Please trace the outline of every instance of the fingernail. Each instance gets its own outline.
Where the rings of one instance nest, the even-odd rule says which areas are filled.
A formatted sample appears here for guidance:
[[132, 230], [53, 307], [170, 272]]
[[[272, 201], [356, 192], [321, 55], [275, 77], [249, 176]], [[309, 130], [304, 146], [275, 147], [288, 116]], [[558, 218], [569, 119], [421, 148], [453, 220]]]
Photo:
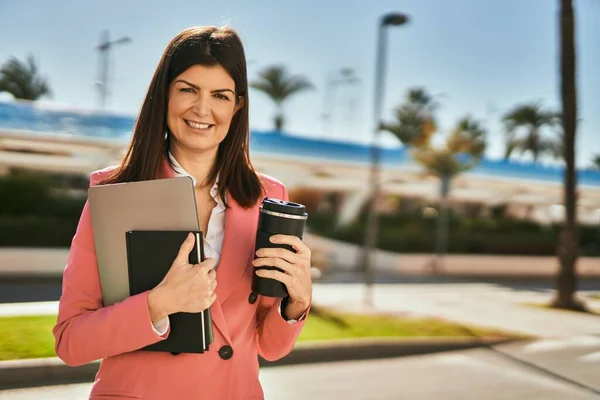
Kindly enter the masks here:
[[271, 236], [270, 239], [271, 242], [276, 242], [277, 240], [277, 236]]

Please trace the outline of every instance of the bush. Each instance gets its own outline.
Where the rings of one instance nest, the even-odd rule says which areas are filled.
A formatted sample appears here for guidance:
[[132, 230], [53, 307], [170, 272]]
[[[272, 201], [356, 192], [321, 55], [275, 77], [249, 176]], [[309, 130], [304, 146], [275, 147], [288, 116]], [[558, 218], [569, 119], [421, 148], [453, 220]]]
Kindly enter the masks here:
[[79, 218], [85, 202], [85, 198], [76, 198], [67, 196], [64, 189], [55, 187], [53, 180], [42, 174], [27, 172], [12, 171], [9, 175], [0, 176], [0, 246], [27, 247], [44, 247], [69, 246], [76, 229]]
[[69, 247], [76, 230], [78, 219], [63, 219], [34, 216], [0, 216], [0, 246], [11, 247]]
[[23, 173], [11, 172], [10, 174], [0, 178], [0, 215], [39, 215], [44, 213], [46, 201], [50, 198], [50, 186], [42, 176]]
[[[500, 254], [523, 255], [555, 255], [560, 226], [545, 227], [530, 221], [524, 221], [505, 218], [470, 218], [451, 214], [449, 221], [448, 252], [456, 254]], [[430, 253], [435, 251], [437, 222], [435, 218], [427, 219], [416, 213], [398, 213], [380, 216], [378, 247], [382, 249], [402, 253]], [[361, 215], [355, 223], [343, 228], [336, 228], [336, 215], [321, 213], [311, 215], [307, 222], [310, 229], [316, 234], [356, 244], [362, 244], [364, 239], [365, 214]], [[600, 256], [600, 228], [584, 226], [580, 228], [580, 255]]]
[[[8, 175], [0, 176], [0, 246], [29, 247], [69, 247], [86, 199], [67, 196], [61, 181], [45, 175], [25, 172], [12, 172]], [[560, 226], [545, 227], [532, 222], [505, 218], [503, 212], [499, 211], [489, 218], [473, 218], [449, 214], [448, 253], [537, 255], [555, 255]], [[399, 211], [394, 214], [380, 216], [380, 229], [378, 242], [381, 249], [403, 253], [432, 253], [435, 249], [437, 219], [425, 218], [419, 212]], [[307, 224], [309, 229], [315, 234], [357, 244], [363, 244], [366, 213], [362, 212], [357, 221], [344, 228], [337, 228], [336, 215], [326, 212], [310, 212]], [[581, 255], [600, 256], [600, 228], [583, 226], [579, 232]], [[305, 200], [315, 193], [304, 192]]]

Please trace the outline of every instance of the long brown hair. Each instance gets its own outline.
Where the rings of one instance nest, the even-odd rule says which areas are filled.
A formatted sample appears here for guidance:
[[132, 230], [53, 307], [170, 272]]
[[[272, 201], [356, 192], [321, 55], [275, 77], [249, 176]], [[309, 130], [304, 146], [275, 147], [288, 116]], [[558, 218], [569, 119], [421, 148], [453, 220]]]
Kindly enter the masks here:
[[244, 106], [235, 113], [227, 135], [219, 146], [216, 160], [206, 182], [214, 182], [218, 175], [219, 194], [223, 200], [228, 191], [240, 206], [248, 208], [256, 204], [263, 190], [259, 177], [251, 165], [249, 153], [249, 109], [246, 61], [242, 42], [234, 29], [227, 27], [193, 27], [180, 32], [167, 46], [155, 71], [134, 127], [132, 138], [126, 154], [120, 164], [102, 184], [150, 180], [157, 178], [164, 159], [168, 155], [169, 138], [167, 122], [167, 110], [169, 87], [173, 80], [191, 66], [198, 64], [208, 66], [221, 65], [230, 75], [235, 82], [236, 100], [243, 96]]

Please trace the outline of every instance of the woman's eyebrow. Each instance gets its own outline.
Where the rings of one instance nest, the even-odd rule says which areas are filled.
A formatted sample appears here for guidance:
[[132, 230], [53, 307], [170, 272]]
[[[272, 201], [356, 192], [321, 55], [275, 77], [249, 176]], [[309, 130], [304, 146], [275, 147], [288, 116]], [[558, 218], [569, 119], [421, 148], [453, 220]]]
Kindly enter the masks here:
[[212, 93], [220, 93], [229, 91], [230, 92], [234, 95], [235, 95], [235, 93], [232, 89], [226, 88], [225, 89], [221, 89], [213, 90]]
[[[231, 92], [234, 96], [235, 94], [235, 93], [232, 89], [226, 88], [222, 89], [217, 89], [212, 91], [212, 93], [214, 93]], [[186, 84], [197, 90], [200, 90], [200, 87], [187, 81], [180, 79], [179, 79], [175, 82], [181, 82]]]
[[184, 83], [188, 85], [197, 90], [201, 89], [199, 87], [199, 86], [193, 84], [187, 81], [180, 79], [179, 79], [174, 83], [180, 82]]

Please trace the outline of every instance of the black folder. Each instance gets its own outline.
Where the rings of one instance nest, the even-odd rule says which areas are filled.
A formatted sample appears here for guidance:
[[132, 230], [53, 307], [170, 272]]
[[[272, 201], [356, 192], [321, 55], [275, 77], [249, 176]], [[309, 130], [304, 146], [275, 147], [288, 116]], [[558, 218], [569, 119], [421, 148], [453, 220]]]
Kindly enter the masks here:
[[[151, 289], [160, 283], [169, 270], [189, 232], [185, 231], [148, 231], [139, 230], [126, 232], [126, 238], [130, 295], [134, 295]], [[167, 339], [145, 347], [140, 350], [159, 351], [175, 353], [202, 353], [208, 350], [213, 338], [210, 308], [199, 313], [177, 313], [169, 315], [170, 331]], [[203, 237], [201, 232], [193, 232], [196, 236], [194, 248], [190, 253], [189, 261], [192, 265], [204, 260]]]

